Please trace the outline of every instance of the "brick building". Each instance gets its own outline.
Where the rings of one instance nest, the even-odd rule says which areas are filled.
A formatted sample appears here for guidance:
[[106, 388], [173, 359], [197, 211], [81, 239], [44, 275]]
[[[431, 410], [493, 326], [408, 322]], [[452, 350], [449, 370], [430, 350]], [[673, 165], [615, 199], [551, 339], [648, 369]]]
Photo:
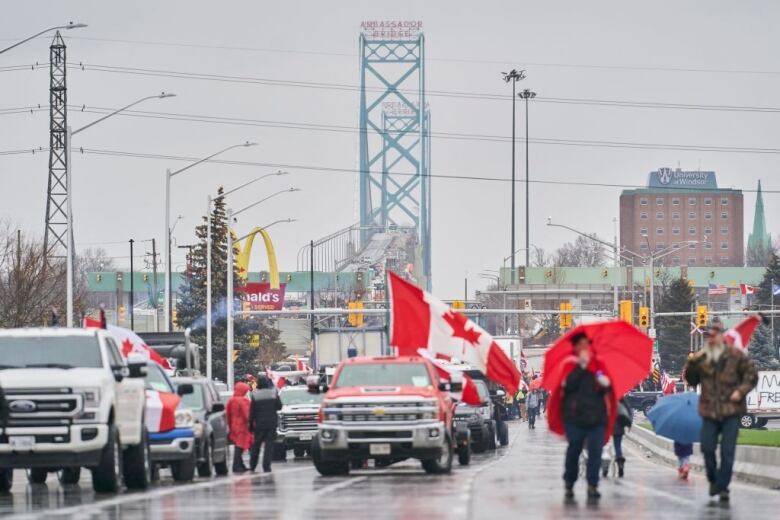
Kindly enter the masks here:
[[620, 246], [646, 256], [651, 249], [657, 251], [688, 241], [699, 241], [694, 244], [688, 244], [677, 253], [669, 255], [659, 261], [661, 265], [713, 266], [744, 266], [743, 215], [743, 195], [741, 190], [718, 188], [715, 172], [695, 171], [683, 171], [679, 169], [661, 168], [650, 173], [647, 188], [624, 190], [620, 197]]

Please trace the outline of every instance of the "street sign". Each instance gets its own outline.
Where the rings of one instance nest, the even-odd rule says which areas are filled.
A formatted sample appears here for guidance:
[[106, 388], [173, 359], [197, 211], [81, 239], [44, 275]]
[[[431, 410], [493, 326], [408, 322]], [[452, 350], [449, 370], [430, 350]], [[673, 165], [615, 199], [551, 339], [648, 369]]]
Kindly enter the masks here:
[[656, 337], [656, 329], [654, 328], [649, 328], [647, 333], [650, 338], [655, 339]]

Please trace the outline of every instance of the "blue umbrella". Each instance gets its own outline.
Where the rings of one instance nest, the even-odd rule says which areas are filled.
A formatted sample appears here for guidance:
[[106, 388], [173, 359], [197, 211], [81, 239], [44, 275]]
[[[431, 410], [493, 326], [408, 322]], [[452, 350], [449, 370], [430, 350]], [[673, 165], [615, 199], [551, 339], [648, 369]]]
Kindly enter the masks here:
[[669, 438], [683, 444], [691, 444], [700, 440], [700, 434], [702, 426], [702, 420], [698, 412], [699, 395], [692, 392], [683, 392], [685, 393], [674, 394], [660, 398], [648, 413], [649, 418], [657, 435]]

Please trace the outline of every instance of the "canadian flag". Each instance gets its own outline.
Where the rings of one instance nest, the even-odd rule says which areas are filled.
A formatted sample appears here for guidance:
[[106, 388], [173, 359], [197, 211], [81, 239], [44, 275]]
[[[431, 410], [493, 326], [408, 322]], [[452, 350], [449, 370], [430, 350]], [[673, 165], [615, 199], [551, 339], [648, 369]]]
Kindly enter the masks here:
[[[462, 389], [460, 400], [464, 403], [477, 406], [481, 405], [482, 403], [478, 393], [477, 388], [472, 378], [466, 374], [461, 372], [463, 380]], [[460, 371], [445, 365], [428, 351], [428, 349], [417, 349], [420, 356], [430, 360], [436, 369], [440, 378], [451, 382], [453, 378], [453, 374]]]
[[505, 387], [508, 392], [516, 393], [521, 378], [518, 370], [489, 334], [476, 324], [466, 318], [464, 314], [453, 311], [440, 300], [389, 271], [391, 333], [390, 344], [397, 347], [399, 355], [416, 355], [418, 348], [427, 348], [432, 355], [440, 354], [461, 360], [484, 373], [487, 378]]
[[[168, 361], [151, 348], [146, 345], [142, 338], [131, 330], [112, 325], [107, 325], [106, 330], [112, 335], [119, 345], [122, 355], [126, 358], [132, 353], [139, 353], [147, 359], [153, 361], [165, 369], [172, 369]], [[86, 317], [84, 317], [84, 328], [101, 328], [101, 321]]]
[[165, 432], [175, 428], [176, 423], [175, 418], [175, 412], [181, 400], [177, 394], [169, 392], [161, 392], [153, 390], [146, 390], [146, 405], [145, 422], [148, 431], [154, 433], [161, 432]]
[[741, 293], [745, 295], [751, 295], [756, 293], [757, 289], [756, 287], [748, 285], [748, 284], [741, 283], [740, 286]]
[[287, 382], [286, 378], [282, 376], [277, 372], [273, 371], [268, 367], [266, 367], [266, 376], [272, 383], [275, 388], [280, 389], [285, 386]]
[[749, 342], [756, 328], [761, 322], [761, 317], [758, 315], [750, 315], [742, 321], [726, 331], [724, 334], [724, 338], [727, 344], [737, 347], [743, 350], [747, 350]]

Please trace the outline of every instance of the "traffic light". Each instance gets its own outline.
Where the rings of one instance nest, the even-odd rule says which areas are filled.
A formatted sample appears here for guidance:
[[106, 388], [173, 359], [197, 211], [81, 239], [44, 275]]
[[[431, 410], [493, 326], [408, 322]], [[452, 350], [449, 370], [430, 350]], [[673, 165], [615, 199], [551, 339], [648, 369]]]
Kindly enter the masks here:
[[177, 311], [175, 308], [171, 310], [171, 323], [174, 328], [177, 328]]
[[[573, 323], [572, 315], [568, 312], [561, 312], [559, 315], [559, 323], [561, 330], [564, 330], [572, 327]], [[560, 302], [560, 311], [571, 311], [573, 307], [571, 303], [565, 302]]]
[[697, 327], [702, 328], [706, 327], [708, 322], [708, 305], [697, 305], [696, 323]]
[[[348, 316], [348, 322], [354, 327], [359, 327], [363, 326], [364, 322], [364, 315], [361, 313], [350, 313]], [[348, 309], [353, 310], [363, 309], [363, 302], [358, 301], [356, 302], [348, 302]]]
[[649, 326], [649, 318], [650, 316], [649, 307], [643, 306], [639, 308], [639, 327], [647, 329]]
[[464, 310], [466, 306], [465, 307], [465, 302], [461, 300], [454, 300], [451, 305], [452, 310], [460, 311]]
[[118, 310], [119, 312], [119, 322], [125, 322], [126, 320], [126, 308], [124, 305], [120, 305]]
[[619, 303], [619, 319], [628, 323], [633, 324], [633, 302], [630, 300], [621, 300]]

